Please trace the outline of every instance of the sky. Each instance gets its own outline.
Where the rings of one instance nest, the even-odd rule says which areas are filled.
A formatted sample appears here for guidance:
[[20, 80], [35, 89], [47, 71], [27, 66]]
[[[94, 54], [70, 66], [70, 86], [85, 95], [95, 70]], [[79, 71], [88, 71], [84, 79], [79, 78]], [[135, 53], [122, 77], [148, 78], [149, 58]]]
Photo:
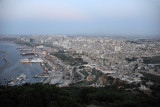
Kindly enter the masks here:
[[160, 35], [160, 0], [0, 0], [0, 34], [103, 34], [132, 35]]

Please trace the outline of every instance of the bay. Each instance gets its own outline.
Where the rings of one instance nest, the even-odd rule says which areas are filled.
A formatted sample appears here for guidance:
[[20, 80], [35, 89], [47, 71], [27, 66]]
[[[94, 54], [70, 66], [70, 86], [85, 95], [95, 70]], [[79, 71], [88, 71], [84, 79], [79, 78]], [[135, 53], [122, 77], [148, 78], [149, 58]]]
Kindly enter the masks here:
[[6, 54], [4, 52], [0, 52], [0, 67], [5, 64], [4, 55]]
[[[42, 81], [44, 79], [42, 78], [34, 78], [33, 76], [40, 73], [44, 72], [44, 70], [43, 69], [39, 63], [32, 63], [34, 64], [28, 63], [29, 64], [25, 63], [20, 63], [20, 59], [28, 58], [33, 57], [35, 56], [21, 56], [19, 50], [15, 48], [20, 47], [20, 45], [11, 43], [6, 43], [0, 42], [0, 50], [4, 50], [4, 51], [8, 52], [8, 56], [7, 57], [9, 64], [2, 69], [0, 69], [0, 85], [6, 85], [6, 81], [10, 80], [15, 77], [23, 73], [26, 75], [27, 75], [27, 82], [30, 83], [37, 83]], [[5, 63], [3, 59], [4, 57], [4, 53], [0, 53], [0, 64], [3, 65]]]

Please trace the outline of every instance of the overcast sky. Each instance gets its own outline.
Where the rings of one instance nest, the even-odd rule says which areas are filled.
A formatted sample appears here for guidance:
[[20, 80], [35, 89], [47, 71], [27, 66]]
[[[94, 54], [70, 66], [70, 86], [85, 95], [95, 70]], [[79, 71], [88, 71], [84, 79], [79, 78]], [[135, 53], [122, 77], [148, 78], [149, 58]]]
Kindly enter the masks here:
[[3, 34], [114, 34], [145, 35], [160, 35], [160, 0], [0, 0], [0, 33]]

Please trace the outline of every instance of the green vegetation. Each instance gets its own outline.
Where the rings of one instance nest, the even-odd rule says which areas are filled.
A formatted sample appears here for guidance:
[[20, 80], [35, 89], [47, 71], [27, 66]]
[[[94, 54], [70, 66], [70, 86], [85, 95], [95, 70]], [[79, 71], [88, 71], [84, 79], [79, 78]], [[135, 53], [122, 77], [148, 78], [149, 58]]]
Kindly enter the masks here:
[[16, 106], [23, 107], [44, 107], [48, 106], [49, 107], [56, 106], [60, 107], [58, 106], [64, 107], [68, 105], [70, 107], [76, 107], [81, 105], [78, 103], [72, 98], [70, 93], [63, 89], [57, 87], [53, 85], [49, 85], [35, 84], [29, 85], [31, 84], [26, 84], [22, 86], [17, 86], [5, 88], [3, 86], [0, 90], [0, 106], [3, 107], [18, 107]]
[[132, 58], [125, 58], [125, 60], [129, 63], [137, 60], [138, 59], [134, 57]]
[[16, 40], [14, 43], [21, 45], [27, 45], [25, 46], [35, 47], [39, 45], [35, 43], [33, 43], [27, 42], [19, 40]]
[[101, 71], [97, 70], [94, 68], [93, 68], [91, 73], [93, 73], [91, 74], [96, 76], [95, 81], [97, 81], [99, 77], [103, 74]]
[[85, 66], [79, 66], [79, 69], [81, 69], [85, 68]]
[[81, 79], [82, 77], [76, 72], [74, 72], [74, 76], [76, 80], [77, 81]]
[[144, 77], [142, 77], [143, 81], [147, 81], [146, 82], [150, 80], [151, 81], [158, 85], [159, 83], [160, 85], [160, 76], [158, 76], [151, 74], [143, 72], [140, 73], [142, 73]]
[[160, 76], [153, 75], [148, 73], [142, 72], [140, 73], [142, 73], [144, 77], [142, 77], [143, 83], [144, 85], [148, 85], [146, 84], [149, 80], [150, 81], [154, 83], [154, 85], [151, 85], [150, 88], [152, 91], [152, 95], [153, 93], [154, 97], [156, 97], [160, 99]]
[[152, 57], [143, 57], [143, 62], [146, 64], [159, 64], [160, 62], [160, 56], [154, 56]]
[[91, 72], [91, 75], [96, 77], [91, 81], [87, 81], [87, 80], [76, 83], [71, 85], [73, 87], [81, 87], [85, 86], [92, 85], [92, 84], [97, 82], [100, 76], [102, 76], [103, 73], [101, 71], [97, 70], [94, 68], [93, 68]]
[[159, 107], [160, 104], [159, 99], [154, 98], [146, 95], [139, 91], [138, 90], [134, 92], [126, 91], [122, 89], [117, 89], [117, 87], [112, 86], [108, 86], [103, 88], [83, 87], [84, 88], [72, 87], [67, 87], [61, 88], [57, 87], [54, 85], [43, 85], [38, 83], [36, 84], [25, 84], [21, 86], [7, 87], [0, 87], [0, 107], [84, 107], [90, 105], [104, 106], [111, 107], [122, 107], [126, 106], [133, 107], [137, 106], [140, 107]]
[[156, 72], [160, 72], [160, 65], [156, 65], [155, 67], [154, 65], [154, 71]]
[[58, 51], [60, 52], [52, 53], [50, 54], [53, 55], [65, 62], [66, 62], [72, 66], [76, 65], [80, 65], [87, 64], [87, 62], [84, 62], [82, 58], [74, 58], [71, 56], [66, 55], [63, 51]]
[[85, 77], [86, 78], [89, 74], [88, 75], [87, 71], [83, 70], [78, 71], [83, 74]]
[[74, 84], [69, 85], [72, 87], [85, 87], [94, 83], [91, 81], [84, 80], [86, 81], [82, 81]]

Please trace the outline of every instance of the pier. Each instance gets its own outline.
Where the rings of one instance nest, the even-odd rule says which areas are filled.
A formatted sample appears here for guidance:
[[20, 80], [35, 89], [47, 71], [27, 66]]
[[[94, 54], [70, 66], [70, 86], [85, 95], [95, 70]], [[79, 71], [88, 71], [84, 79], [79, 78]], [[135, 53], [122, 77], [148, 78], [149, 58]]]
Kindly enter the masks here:
[[35, 55], [35, 53], [33, 52], [23, 52], [19, 54], [23, 56], [28, 55]]
[[44, 73], [37, 74], [33, 77], [35, 78], [48, 78], [49, 76], [50, 75], [46, 72], [42, 72]]
[[9, 63], [7, 59], [8, 53], [6, 51], [0, 50], [0, 52], [4, 52], [5, 54], [4, 59], [6, 63], [0, 67], [0, 70], [4, 68], [4, 67], [8, 65], [8, 63]]
[[43, 62], [43, 59], [39, 58], [24, 58], [26, 59], [21, 59], [20, 62], [23, 63], [39, 63]]

